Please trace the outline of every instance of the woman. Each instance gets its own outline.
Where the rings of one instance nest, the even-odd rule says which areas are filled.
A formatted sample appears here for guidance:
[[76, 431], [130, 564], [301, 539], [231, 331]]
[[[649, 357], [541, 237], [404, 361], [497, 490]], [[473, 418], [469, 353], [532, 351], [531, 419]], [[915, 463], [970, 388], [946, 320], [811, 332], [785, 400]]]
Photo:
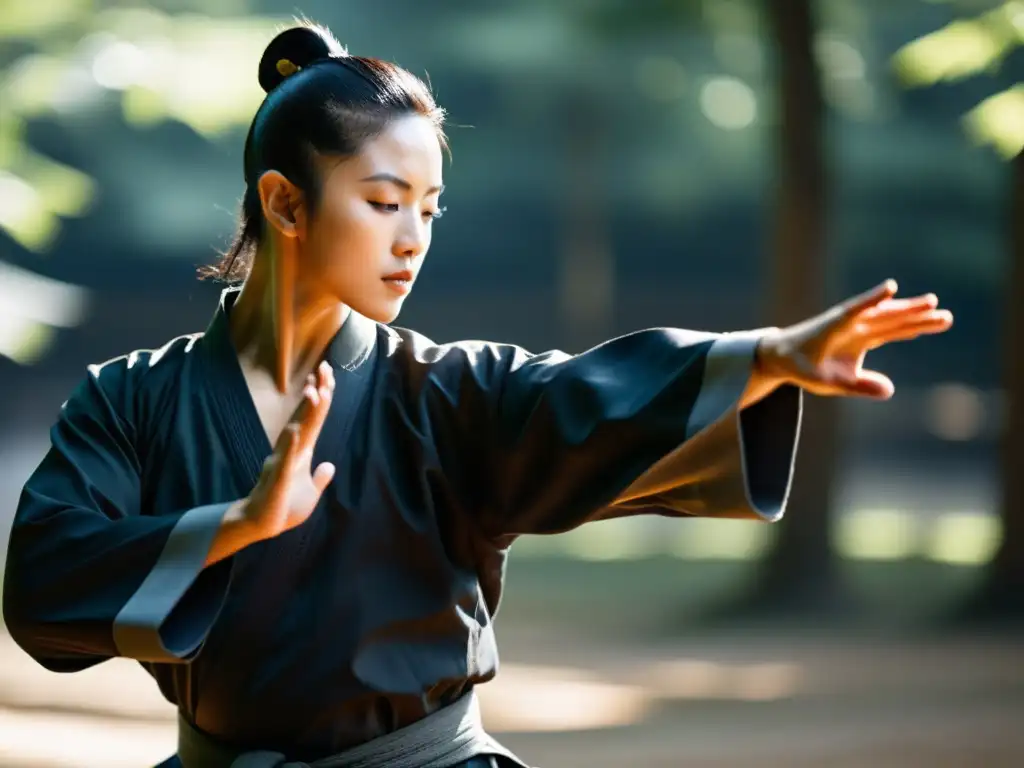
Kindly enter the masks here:
[[421, 81], [390, 63], [349, 56], [324, 29], [301, 25], [274, 38], [260, 63], [259, 78], [268, 95], [255, 116], [245, 147], [245, 192], [240, 233], [217, 274], [245, 284], [226, 291], [207, 331], [92, 367], [52, 429], [52, 447], [24, 488], [10, 540], [4, 595], [6, 625], [19, 645], [48, 669], [71, 672], [119, 655], [141, 661], [180, 712], [179, 755], [167, 764], [196, 768], [297, 765], [408, 768], [523, 764], [482, 729], [473, 687], [494, 677], [498, 660], [491, 621], [499, 604], [507, 549], [518, 535], [567, 531], [590, 521], [634, 514], [779, 519], [785, 505], [799, 426], [801, 389], [820, 395], [888, 398], [894, 389], [887, 377], [860, 367], [868, 349], [948, 328], [952, 318], [929, 296], [897, 301], [892, 281], [792, 328], [716, 335], [661, 328], [634, 333], [573, 357], [478, 341], [443, 345], [391, 326], [423, 265], [442, 187], [442, 113]]

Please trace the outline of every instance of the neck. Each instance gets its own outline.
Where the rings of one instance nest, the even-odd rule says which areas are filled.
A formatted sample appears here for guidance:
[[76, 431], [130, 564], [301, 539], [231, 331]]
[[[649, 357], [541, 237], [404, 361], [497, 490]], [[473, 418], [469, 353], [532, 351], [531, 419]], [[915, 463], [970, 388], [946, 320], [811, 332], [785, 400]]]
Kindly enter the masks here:
[[273, 377], [277, 388], [282, 394], [299, 390], [304, 386], [306, 379], [323, 357], [325, 350], [340, 329], [350, 309], [335, 298], [317, 291], [286, 267], [295, 261], [260, 252], [255, 257], [251, 274], [246, 280], [232, 310], [229, 320], [230, 334], [240, 359]]

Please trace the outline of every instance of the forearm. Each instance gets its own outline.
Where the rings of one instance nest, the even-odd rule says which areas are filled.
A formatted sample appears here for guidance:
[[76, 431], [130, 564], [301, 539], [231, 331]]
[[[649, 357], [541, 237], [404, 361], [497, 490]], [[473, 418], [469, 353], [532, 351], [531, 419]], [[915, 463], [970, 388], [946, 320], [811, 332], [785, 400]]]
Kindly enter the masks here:
[[5, 573], [4, 614], [10, 633], [24, 650], [51, 669], [76, 670], [113, 656], [170, 663], [188, 661], [201, 646], [227, 591], [231, 565], [224, 559], [255, 540], [241, 516], [242, 505], [238, 502], [199, 506], [178, 515], [129, 515], [113, 520], [84, 507], [58, 508], [30, 483], [15, 518]]

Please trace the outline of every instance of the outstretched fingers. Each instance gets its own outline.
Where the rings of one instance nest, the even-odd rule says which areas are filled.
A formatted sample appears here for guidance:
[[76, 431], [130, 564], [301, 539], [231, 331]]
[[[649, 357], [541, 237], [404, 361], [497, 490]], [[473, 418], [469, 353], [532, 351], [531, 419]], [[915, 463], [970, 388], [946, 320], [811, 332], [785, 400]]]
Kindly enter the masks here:
[[875, 349], [886, 344], [911, 340], [924, 335], [931, 335], [944, 332], [950, 328], [953, 322], [952, 314], [945, 310], [928, 310], [901, 317], [891, 318], [884, 322], [880, 322], [870, 325], [865, 332], [868, 349]]
[[861, 312], [858, 318], [859, 322], [881, 322], [894, 317], [899, 317], [928, 311], [936, 309], [938, 305], [938, 297], [934, 294], [926, 294], [919, 296], [902, 299], [889, 298]]
[[898, 289], [896, 281], [890, 279], [867, 291], [851, 298], [839, 305], [842, 311], [843, 318], [849, 320], [859, 317], [863, 312], [879, 305], [883, 302], [893, 297]]

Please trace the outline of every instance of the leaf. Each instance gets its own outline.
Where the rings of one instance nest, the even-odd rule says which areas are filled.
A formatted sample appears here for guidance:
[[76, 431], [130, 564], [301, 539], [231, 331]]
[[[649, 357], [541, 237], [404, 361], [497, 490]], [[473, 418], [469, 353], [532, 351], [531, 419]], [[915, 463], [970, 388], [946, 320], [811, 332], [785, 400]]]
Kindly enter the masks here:
[[95, 182], [85, 174], [31, 151], [23, 139], [25, 121], [45, 115], [73, 117], [80, 109], [92, 108], [113, 96], [130, 124], [148, 124], [177, 119], [209, 139], [250, 121], [264, 96], [255, 76], [255, 63], [282, 20], [261, 16], [216, 19], [196, 14], [169, 15], [154, 9], [110, 8], [91, 18], [89, 0], [62, 0], [33, 6], [62, 9], [62, 21], [51, 16], [49, 10], [25, 15], [19, 10], [14, 28], [4, 17], [3, 29], [42, 35], [60, 21], [76, 30], [73, 37], [82, 39], [75, 49], [62, 55], [37, 51], [16, 59], [0, 82], [0, 227], [29, 251], [42, 252], [50, 247], [59, 233], [61, 218], [86, 213], [96, 194]]
[[31, 40], [45, 40], [57, 30], [80, 24], [92, 12], [93, 0], [45, 0], [45, 2], [35, 2], [12, 0], [4, 3], [2, 24], [0, 22], [0, 40], [26, 39]]
[[900, 79], [909, 87], [930, 86], [940, 82], [961, 80], [997, 68], [1009, 53], [1024, 41], [1024, 3], [1012, 0], [994, 10], [971, 19], [955, 21], [936, 31], [918, 38], [899, 49], [893, 58], [893, 65]]
[[43, 355], [54, 337], [54, 328], [71, 328], [81, 323], [87, 308], [88, 292], [81, 287], [36, 275], [28, 271], [0, 262], [0, 354], [24, 365], [32, 364]]
[[59, 220], [48, 207], [37, 189], [25, 179], [0, 169], [0, 227], [4, 230], [17, 242], [27, 249], [38, 252], [45, 250], [51, 245], [59, 228]]
[[1017, 85], [982, 101], [963, 118], [968, 133], [977, 143], [992, 145], [1004, 159], [1011, 159], [1024, 151], [1024, 85]]

